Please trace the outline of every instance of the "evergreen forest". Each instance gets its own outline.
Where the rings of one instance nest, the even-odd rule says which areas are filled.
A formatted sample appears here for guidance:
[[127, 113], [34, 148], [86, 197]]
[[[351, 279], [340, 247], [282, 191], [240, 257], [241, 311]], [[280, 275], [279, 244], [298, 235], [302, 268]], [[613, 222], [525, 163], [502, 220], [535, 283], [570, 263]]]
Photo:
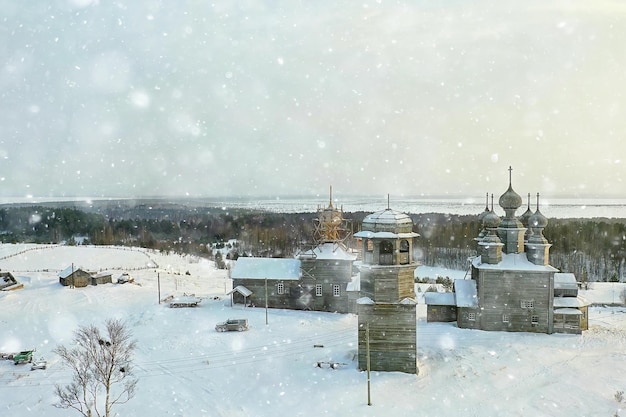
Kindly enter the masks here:
[[[201, 255], [211, 258], [215, 248], [230, 247], [229, 256], [291, 257], [299, 250], [312, 248], [316, 213], [273, 213], [250, 210], [200, 207], [169, 203], [145, 203], [123, 204], [110, 202], [81, 207], [60, 204], [3, 206], [0, 210], [0, 238], [3, 243], [46, 243], [137, 246], [159, 250]], [[550, 264], [562, 271], [574, 273], [579, 281], [625, 281], [626, 243], [626, 222], [622, 219], [550, 219], [543, 236], [551, 243]], [[482, 228], [476, 216], [465, 216], [428, 213], [424, 214], [411, 214], [414, 224], [414, 231], [421, 235], [417, 240], [415, 257], [421, 264], [464, 270], [468, 269], [470, 259], [476, 255], [476, 237]], [[344, 213], [347, 235], [358, 231], [362, 220], [369, 212]], [[348, 237], [346, 244], [355, 245]]]

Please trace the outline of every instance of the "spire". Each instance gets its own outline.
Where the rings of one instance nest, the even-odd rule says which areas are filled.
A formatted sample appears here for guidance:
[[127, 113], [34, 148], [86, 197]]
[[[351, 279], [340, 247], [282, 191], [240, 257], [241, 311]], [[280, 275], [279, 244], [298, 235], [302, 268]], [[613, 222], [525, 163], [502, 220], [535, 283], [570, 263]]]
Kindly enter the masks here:
[[543, 235], [543, 229], [547, 226], [548, 222], [547, 218], [539, 211], [539, 193], [537, 193], [537, 208], [534, 214], [529, 219], [529, 226], [532, 231], [532, 233], [527, 242], [527, 257], [529, 261], [537, 265], [549, 265], [549, 251], [550, 245], [547, 240]]
[[332, 200], [332, 185], [330, 185], [330, 189], [329, 194], [330, 195], [329, 200], [329, 208], [332, 208], [333, 207]]
[[519, 220], [526, 229], [524, 238], [526, 242], [527, 241], [531, 235], [531, 230], [529, 227], [529, 220], [533, 213], [530, 207], [530, 202], [531, 196], [529, 192], [527, 195], [527, 209], [519, 218]]
[[509, 166], [509, 188], [512, 188], [512, 168], [513, 167]]

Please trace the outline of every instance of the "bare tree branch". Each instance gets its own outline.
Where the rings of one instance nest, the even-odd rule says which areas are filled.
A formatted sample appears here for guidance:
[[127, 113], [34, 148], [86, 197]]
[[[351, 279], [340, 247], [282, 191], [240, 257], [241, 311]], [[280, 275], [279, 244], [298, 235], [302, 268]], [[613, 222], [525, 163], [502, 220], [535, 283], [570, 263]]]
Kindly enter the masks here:
[[99, 417], [110, 417], [112, 406], [119, 404], [124, 404], [134, 397], [137, 381], [133, 376], [131, 363], [133, 354], [136, 344], [126, 326], [119, 320], [110, 319], [105, 322], [105, 332], [103, 333], [94, 325], [79, 327], [74, 334], [74, 347], [69, 349], [64, 346], [57, 347], [55, 351], [61, 358], [65, 366], [72, 370], [73, 378], [71, 383], [65, 387], [55, 386], [55, 393], [59, 400], [55, 405], [57, 408], [73, 409], [86, 417], [92, 417], [94, 414]]

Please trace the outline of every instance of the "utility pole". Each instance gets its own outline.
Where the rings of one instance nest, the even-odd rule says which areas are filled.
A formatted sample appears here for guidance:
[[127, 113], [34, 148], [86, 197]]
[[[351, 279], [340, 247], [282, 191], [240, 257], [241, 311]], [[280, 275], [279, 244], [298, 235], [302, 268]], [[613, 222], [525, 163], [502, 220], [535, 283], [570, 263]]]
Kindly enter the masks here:
[[159, 305], [161, 303], [160, 292], [160, 275], [161, 274], [157, 273], [158, 292], [158, 301]]
[[368, 402], [368, 406], [372, 406], [371, 397], [371, 385], [370, 362], [370, 348], [369, 327], [369, 323], [366, 323], [366, 356], [367, 378], [367, 388]]

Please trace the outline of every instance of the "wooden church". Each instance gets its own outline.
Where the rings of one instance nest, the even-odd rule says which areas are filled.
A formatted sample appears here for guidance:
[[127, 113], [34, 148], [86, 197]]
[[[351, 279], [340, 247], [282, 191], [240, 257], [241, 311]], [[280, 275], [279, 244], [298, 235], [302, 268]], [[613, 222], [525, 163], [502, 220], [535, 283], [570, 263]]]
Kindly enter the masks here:
[[313, 236], [314, 246], [310, 249], [299, 252], [297, 256], [301, 263], [301, 277], [300, 284], [301, 292], [297, 300], [297, 305], [302, 309], [342, 313], [355, 312], [356, 307], [353, 305], [356, 298], [351, 296], [349, 289], [353, 279], [353, 265], [358, 256], [347, 247], [346, 242], [351, 236], [341, 210], [333, 206], [331, 186], [329, 206], [325, 207], [318, 207]]
[[428, 298], [428, 320], [435, 321], [437, 317], [450, 318], [452, 310], [456, 315], [458, 327], [495, 331], [516, 331], [546, 333], [578, 333], [587, 328], [587, 308], [589, 303], [578, 295], [575, 280], [571, 274], [562, 274], [549, 263], [549, 250], [551, 245], [542, 234], [549, 221], [539, 210], [539, 194], [537, 194], [537, 207], [534, 213], [530, 210], [530, 195], [527, 211], [518, 218], [515, 213], [522, 204], [522, 199], [513, 189], [511, 181], [511, 168], [509, 168], [509, 186], [506, 192], [499, 197], [499, 205], [505, 213], [502, 218], [487, 206], [479, 218], [483, 225], [483, 229], [477, 238], [477, 256], [471, 261], [471, 280], [456, 280], [454, 284], [454, 297], [452, 302], [443, 302], [444, 297], [432, 296]]

